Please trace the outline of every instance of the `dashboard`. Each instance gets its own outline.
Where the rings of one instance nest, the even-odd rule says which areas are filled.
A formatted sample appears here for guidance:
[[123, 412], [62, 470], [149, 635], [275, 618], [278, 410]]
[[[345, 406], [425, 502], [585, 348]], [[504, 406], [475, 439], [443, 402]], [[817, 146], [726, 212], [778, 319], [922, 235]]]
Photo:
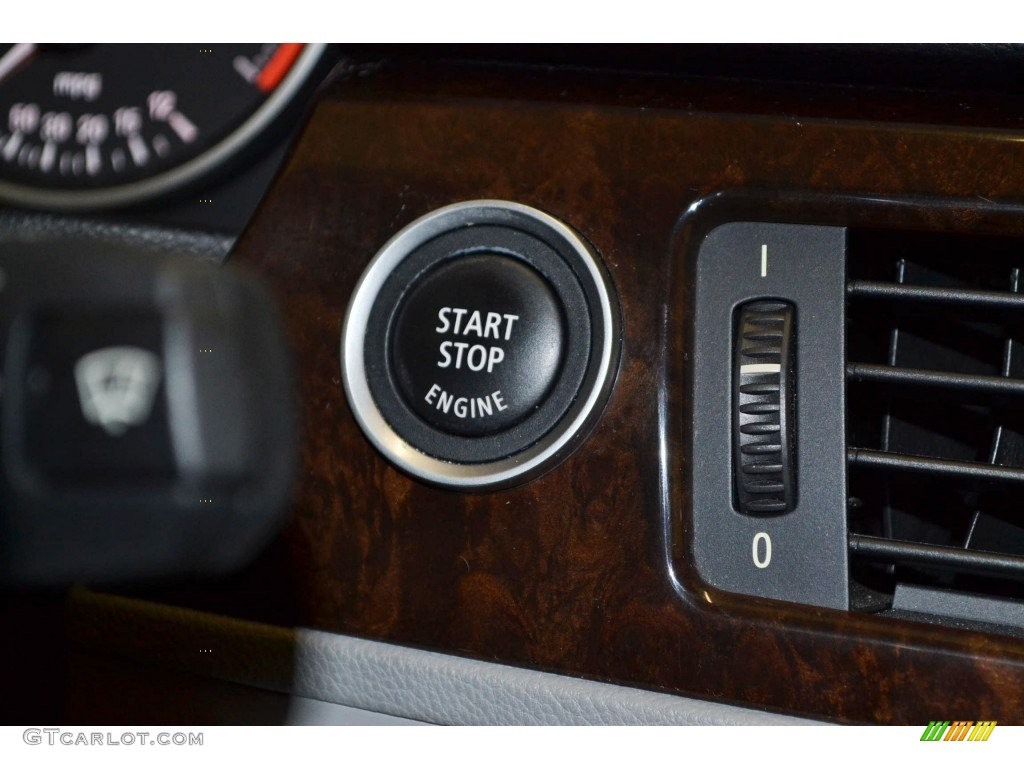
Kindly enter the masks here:
[[[186, 255], [258, 276], [274, 297], [288, 339], [296, 389], [297, 467], [281, 530], [246, 567], [226, 575], [5, 590], [4, 618], [25, 630], [20, 651], [50, 672], [22, 681], [11, 722], [33, 715], [76, 723], [358, 721], [368, 713], [409, 721], [460, 723], [642, 723], [822, 721], [917, 725], [949, 714], [1015, 724], [1024, 701], [1020, 580], [1024, 543], [1014, 488], [1019, 481], [1017, 252], [1024, 230], [1019, 103], [1010, 86], [1024, 59], [1014, 47], [918, 46], [265, 47], [193, 49], [188, 67], [219, 64], [227, 85], [207, 83], [200, 96], [224, 117], [207, 121], [185, 98], [196, 77], [183, 75], [176, 102], [149, 98], [172, 87], [146, 79], [82, 121], [82, 148], [68, 150], [66, 180], [39, 173], [61, 109], [22, 96], [0, 148], [0, 233], [7, 242], [47, 235]], [[156, 56], [166, 66], [185, 53], [115, 46], [102, 82], [115, 84], [125, 57]], [[163, 166], [128, 169], [133, 143], [156, 157], [157, 132], [173, 145]], [[7, 107], [3, 63], [21, 55], [89, 58], [96, 50], [26, 52], [15, 45], [0, 62], [0, 106]], [[88, 94], [90, 78], [63, 78], [60, 88]], [[230, 101], [229, 92], [254, 82], [262, 95]], [[96, 115], [108, 116], [110, 142], [99, 142]], [[63, 153], [50, 150], [59, 177]]]

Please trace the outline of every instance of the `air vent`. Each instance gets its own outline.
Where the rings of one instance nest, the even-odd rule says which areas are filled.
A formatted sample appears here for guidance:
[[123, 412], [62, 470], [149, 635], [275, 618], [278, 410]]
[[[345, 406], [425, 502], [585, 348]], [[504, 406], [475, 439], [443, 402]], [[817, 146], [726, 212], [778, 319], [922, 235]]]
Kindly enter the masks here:
[[1024, 587], [1024, 241], [995, 238], [850, 230], [847, 243], [847, 356], [848, 509], [853, 606], [884, 608], [899, 585], [958, 591], [1000, 598], [1021, 597]]

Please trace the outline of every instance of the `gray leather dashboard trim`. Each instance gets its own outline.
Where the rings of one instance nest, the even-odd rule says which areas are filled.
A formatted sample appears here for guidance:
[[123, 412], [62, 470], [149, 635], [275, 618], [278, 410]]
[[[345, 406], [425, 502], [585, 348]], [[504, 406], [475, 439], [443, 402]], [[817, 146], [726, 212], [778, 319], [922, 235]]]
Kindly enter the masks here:
[[351, 726], [428, 726], [428, 723], [360, 709], [343, 705], [302, 697], [292, 696], [289, 700], [289, 705], [285, 725], [304, 726], [335, 726], [340, 725]]
[[75, 589], [69, 600], [69, 631], [71, 644], [77, 649], [384, 714], [438, 724], [479, 725], [685, 725], [759, 725], [810, 724], [814, 722], [754, 710], [474, 660], [314, 630], [283, 628]]
[[218, 264], [224, 262], [235, 239], [225, 235], [144, 224], [98, 220], [55, 214], [25, 212], [0, 208], [0, 238], [22, 240], [75, 239], [85, 242], [93, 242], [115, 248], [128, 246], [161, 254], [175, 254]]

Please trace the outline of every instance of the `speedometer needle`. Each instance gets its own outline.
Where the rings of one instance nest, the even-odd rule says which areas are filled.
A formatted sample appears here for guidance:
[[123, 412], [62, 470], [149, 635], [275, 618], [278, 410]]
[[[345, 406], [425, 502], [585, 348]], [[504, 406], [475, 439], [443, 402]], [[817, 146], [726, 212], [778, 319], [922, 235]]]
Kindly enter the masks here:
[[31, 57], [37, 50], [38, 44], [29, 43], [14, 44], [3, 56], [0, 56], [0, 85], [23, 63]]

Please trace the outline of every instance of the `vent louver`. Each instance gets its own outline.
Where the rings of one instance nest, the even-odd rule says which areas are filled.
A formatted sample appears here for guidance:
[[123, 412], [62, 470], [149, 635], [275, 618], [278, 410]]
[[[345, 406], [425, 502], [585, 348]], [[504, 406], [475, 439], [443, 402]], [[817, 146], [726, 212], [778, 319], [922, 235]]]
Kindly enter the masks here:
[[847, 409], [850, 553], [853, 581], [871, 601], [892, 593], [897, 584], [916, 584], [1003, 597], [1024, 596], [1024, 243], [1018, 240], [967, 236], [851, 230], [847, 238]]

